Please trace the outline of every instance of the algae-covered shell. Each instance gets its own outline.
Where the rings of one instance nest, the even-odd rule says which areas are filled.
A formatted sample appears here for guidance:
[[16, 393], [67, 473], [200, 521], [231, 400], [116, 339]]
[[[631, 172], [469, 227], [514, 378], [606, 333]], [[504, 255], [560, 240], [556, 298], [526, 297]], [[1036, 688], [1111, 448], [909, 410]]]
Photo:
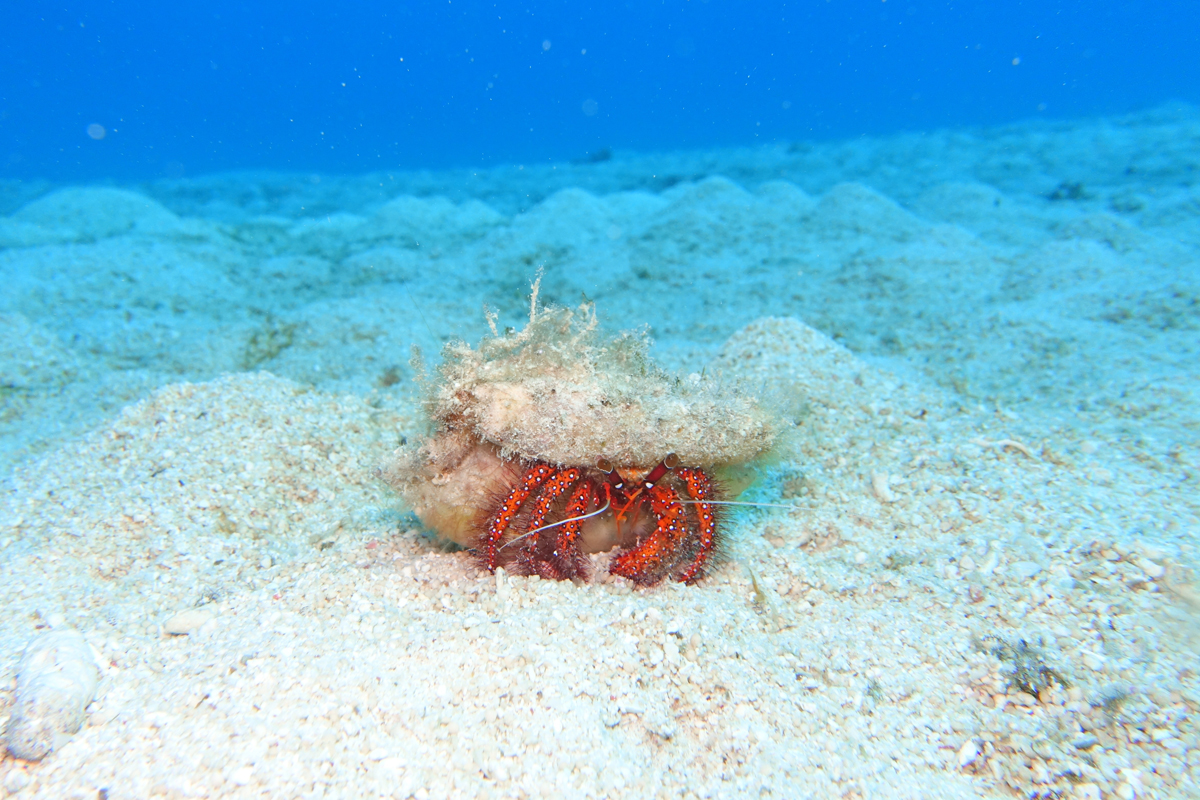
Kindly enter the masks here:
[[[438, 379], [430, 387], [429, 410], [434, 429], [430, 438], [402, 449], [380, 476], [402, 494], [425, 525], [463, 546], [473, 546], [481, 520], [518, 477], [521, 463], [536, 461], [563, 466], [591, 468], [603, 461], [615, 467], [648, 471], [673, 452], [681, 465], [707, 469], [732, 490], [748, 482], [736, 470], [768, 452], [778, 432], [776, 419], [750, 397], [713, 379], [673, 377], [654, 365], [648, 357], [646, 337], [631, 333], [602, 341], [592, 307], [536, 311], [524, 330], [485, 338], [476, 349], [462, 342], [447, 346]], [[608, 534], [591, 536], [585, 526], [584, 553], [612, 548], [614, 542]], [[592, 534], [606, 522], [599, 518], [589, 525]]]
[[538, 312], [522, 331], [485, 338], [477, 350], [464, 343], [448, 346], [434, 391], [431, 416], [442, 429], [470, 430], [479, 440], [496, 445], [502, 456], [541, 460], [559, 464], [593, 464], [602, 457], [618, 466], [651, 466], [668, 453], [677, 453], [681, 463], [705, 467], [746, 463], [770, 448], [777, 432], [774, 418], [749, 397], [708, 378], [677, 379], [658, 368], [648, 359], [646, 337], [630, 333], [602, 342], [590, 305], [577, 310], [555, 309]]

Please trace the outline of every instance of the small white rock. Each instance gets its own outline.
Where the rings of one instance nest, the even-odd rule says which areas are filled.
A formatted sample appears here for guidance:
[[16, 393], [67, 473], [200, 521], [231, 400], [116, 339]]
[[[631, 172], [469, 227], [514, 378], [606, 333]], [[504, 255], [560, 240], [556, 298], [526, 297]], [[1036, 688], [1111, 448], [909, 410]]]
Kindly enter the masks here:
[[958, 752], [958, 763], [960, 768], [964, 767], [974, 762], [979, 753], [978, 746], [974, 739], [968, 739], [962, 746]]
[[26, 787], [30, 783], [30, 779], [26, 771], [21, 768], [15, 768], [6, 773], [3, 783], [5, 791], [10, 794], [17, 794]]
[[1157, 579], [1162, 577], [1165, 573], [1165, 567], [1146, 558], [1141, 558], [1138, 563], [1143, 572], [1151, 579]]
[[231, 773], [230, 780], [238, 786], [246, 786], [252, 780], [253, 774], [253, 768], [250, 766], [244, 766]]
[[872, 491], [880, 502], [887, 503], [892, 503], [897, 499], [890, 488], [890, 483], [888, 474], [883, 472], [873, 472], [871, 478], [871, 483]]
[[495, 573], [496, 599], [498, 603], [503, 604], [507, 601], [510, 595], [508, 583], [506, 579], [506, 570], [502, 567], [497, 567]]
[[176, 613], [163, 623], [164, 632], [171, 635], [184, 635], [188, 634], [204, 625], [215, 617], [214, 611], [208, 605], [203, 607], [187, 609]]
[[983, 575], [989, 575], [993, 573], [1000, 564], [1001, 559], [999, 541], [993, 540], [990, 545], [983, 562], [977, 569]]

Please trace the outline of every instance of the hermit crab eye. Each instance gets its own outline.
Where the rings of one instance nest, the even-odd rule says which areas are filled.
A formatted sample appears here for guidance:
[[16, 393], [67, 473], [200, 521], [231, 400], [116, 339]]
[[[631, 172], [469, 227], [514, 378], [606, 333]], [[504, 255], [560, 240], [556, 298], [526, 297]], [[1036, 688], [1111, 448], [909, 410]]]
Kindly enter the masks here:
[[603, 457], [597, 458], [596, 468], [602, 472], [607, 474], [611, 474], [614, 468], [614, 466], [611, 461]]
[[679, 465], [680, 461], [679, 457], [674, 453], [669, 453], [663, 460], [663, 464], [669, 469], [674, 469]]

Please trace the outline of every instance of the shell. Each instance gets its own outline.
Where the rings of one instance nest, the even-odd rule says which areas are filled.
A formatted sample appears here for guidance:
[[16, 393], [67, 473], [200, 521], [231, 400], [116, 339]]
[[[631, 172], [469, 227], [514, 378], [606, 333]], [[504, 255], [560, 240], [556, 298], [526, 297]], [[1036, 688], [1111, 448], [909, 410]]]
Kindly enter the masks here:
[[63, 630], [45, 634], [33, 640], [27, 647], [19, 665], [12, 715], [6, 730], [7, 749], [15, 757], [27, 760], [39, 760], [53, 750], [63, 739], [79, 730], [85, 718], [85, 709], [94, 697], [101, 676], [94, 651], [82, 636], [74, 630]]
[[[598, 333], [593, 307], [586, 305], [576, 309], [534, 310], [524, 330], [485, 338], [476, 350], [461, 342], [447, 346], [437, 382], [430, 387], [430, 412], [434, 435], [397, 452], [397, 458], [381, 471], [381, 477], [402, 494], [425, 525], [461, 545], [472, 546], [480, 517], [515, 478], [513, 463], [535, 460], [562, 465], [593, 467], [602, 458], [619, 468], [648, 469], [673, 452], [683, 464], [723, 472], [752, 461], [770, 450], [779, 430], [776, 418], [751, 398], [712, 379], [677, 379], [652, 364], [645, 335], [628, 333], [604, 341]], [[587, 550], [608, 549], [612, 542], [590, 546]]]

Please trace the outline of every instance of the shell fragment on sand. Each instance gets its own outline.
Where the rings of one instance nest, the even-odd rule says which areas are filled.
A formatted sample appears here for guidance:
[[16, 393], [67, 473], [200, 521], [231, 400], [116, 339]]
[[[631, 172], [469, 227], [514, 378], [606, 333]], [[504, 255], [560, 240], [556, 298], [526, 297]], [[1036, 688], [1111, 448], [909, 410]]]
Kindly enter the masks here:
[[879, 501], [883, 503], [891, 503], [895, 502], [896, 498], [890, 487], [890, 476], [882, 472], [873, 472], [871, 476], [871, 487], [874, 494]]
[[183, 610], [173, 615], [163, 623], [164, 633], [171, 635], [187, 635], [200, 628], [216, 616], [210, 608], [204, 607]]
[[5, 733], [7, 750], [15, 757], [27, 760], [40, 760], [57, 747], [63, 739], [79, 730], [85, 718], [85, 709], [94, 697], [101, 676], [95, 652], [76, 630], [63, 630], [42, 635], [28, 644], [19, 666], [12, 715]]

